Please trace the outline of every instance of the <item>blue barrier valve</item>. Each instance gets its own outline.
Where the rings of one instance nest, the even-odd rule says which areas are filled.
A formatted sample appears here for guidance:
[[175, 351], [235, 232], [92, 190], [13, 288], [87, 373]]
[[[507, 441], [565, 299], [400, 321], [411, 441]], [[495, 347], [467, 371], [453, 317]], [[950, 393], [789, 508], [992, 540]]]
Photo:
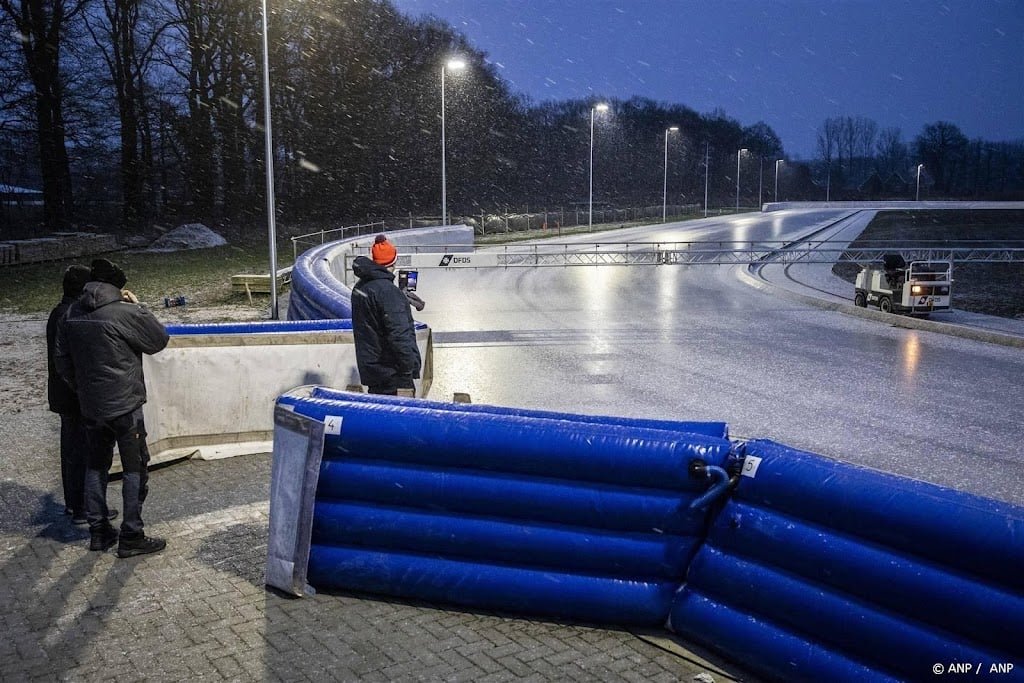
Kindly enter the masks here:
[[689, 509], [694, 510], [705, 508], [723, 495], [733, 482], [728, 472], [721, 467], [709, 464], [701, 459], [693, 459], [688, 466], [689, 477], [697, 479], [711, 479], [715, 480], [711, 487], [700, 496], [690, 503]]

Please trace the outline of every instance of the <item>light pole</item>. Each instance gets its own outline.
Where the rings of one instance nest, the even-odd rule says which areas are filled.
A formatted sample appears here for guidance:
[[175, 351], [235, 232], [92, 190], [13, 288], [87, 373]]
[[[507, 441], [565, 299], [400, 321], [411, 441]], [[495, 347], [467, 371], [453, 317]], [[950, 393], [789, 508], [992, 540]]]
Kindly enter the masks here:
[[606, 111], [609, 105], [601, 103], [593, 106], [591, 110], [590, 133], [590, 148], [589, 171], [589, 199], [588, 222], [588, 229], [592, 230], [593, 198], [593, 169], [594, 147], [594, 131], [595, 113], [598, 111]]
[[774, 197], [774, 201], [777, 202], [779, 201], [778, 196], [778, 188], [779, 168], [780, 164], [782, 164], [784, 160], [783, 159], [779, 159], [775, 161], [775, 178]]
[[740, 165], [741, 157], [742, 153], [748, 151], [744, 148], [737, 150], [737, 160], [736, 183], [736, 211], [738, 212], [739, 208], [740, 196]]
[[763, 203], [763, 156], [759, 156], [759, 199], [758, 206], [759, 211]]
[[271, 110], [269, 69], [267, 0], [262, 0], [262, 54], [265, 140], [266, 196], [269, 249], [270, 281], [270, 319], [275, 320], [279, 319], [277, 282], [276, 278], [277, 264], [274, 181], [272, 129], [271, 124]]
[[923, 167], [923, 164], [919, 164], [917, 167], [917, 176], [916, 201], [919, 201], [920, 197], [920, 185], [921, 171]]
[[448, 219], [446, 197], [446, 153], [445, 146], [446, 142], [445, 131], [445, 74], [448, 69], [457, 70], [465, 67], [465, 63], [460, 60], [454, 59], [448, 61], [441, 69], [441, 165], [442, 187], [442, 225], [448, 225]]
[[705, 166], [705, 182], [704, 205], [704, 217], [708, 217], [709, 177], [709, 142], [706, 141]]
[[680, 129], [676, 126], [672, 126], [665, 130], [664, 159], [664, 167], [663, 200], [663, 223], [666, 222], [667, 208], [667, 181], [668, 159], [668, 137], [670, 132], [674, 132]]

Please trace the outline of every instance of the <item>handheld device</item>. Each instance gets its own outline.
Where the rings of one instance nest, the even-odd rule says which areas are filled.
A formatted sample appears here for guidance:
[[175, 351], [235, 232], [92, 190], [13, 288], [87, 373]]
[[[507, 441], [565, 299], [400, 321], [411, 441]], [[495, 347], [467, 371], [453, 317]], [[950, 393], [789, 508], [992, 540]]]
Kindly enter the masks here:
[[398, 277], [398, 287], [407, 291], [416, 291], [418, 276], [418, 271], [414, 270], [399, 270]]

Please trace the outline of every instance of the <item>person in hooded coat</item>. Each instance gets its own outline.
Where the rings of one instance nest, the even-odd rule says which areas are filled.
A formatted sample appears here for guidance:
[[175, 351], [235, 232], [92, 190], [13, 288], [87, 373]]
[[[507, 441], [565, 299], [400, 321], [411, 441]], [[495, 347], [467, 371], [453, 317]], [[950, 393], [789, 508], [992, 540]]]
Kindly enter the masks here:
[[367, 386], [370, 394], [396, 395], [401, 390], [415, 390], [414, 380], [420, 377], [421, 361], [409, 299], [394, 283], [394, 266], [397, 259], [397, 251], [384, 235], [378, 235], [371, 250], [372, 260], [362, 255], [353, 260], [353, 272], [359, 280], [352, 289], [351, 302], [353, 331], [358, 369], [361, 382]]
[[[65, 514], [71, 515], [73, 524], [86, 524], [84, 487], [87, 456], [85, 427], [75, 391], [63, 381], [57, 371], [54, 356], [57, 331], [72, 303], [81, 295], [84, 286], [91, 278], [90, 268], [74, 263], [66, 269], [62, 279], [63, 295], [61, 300], [50, 312], [46, 326], [47, 358], [48, 364], [47, 397], [50, 411], [60, 415], [60, 459], [62, 486], [65, 505]], [[117, 517], [117, 510], [110, 509], [109, 514], [110, 519]]]
[[[125, 288], [126, 278], [121, 269], [106, 259], [95, 259], [92, 263], [91, 280], [84, 287], [82, 295], [72, 304], [57, 333], [55, 347], [55, 362], [59, 375], [75, 390], [87, 430], [89, 451], [85, 482], [85, 506], [91, 537], [89, 549], [102, 551], [118, 543], [117, 556], [123, 558], [161, 551], [166, 545], [164, 539], [145, 537], [141, 506], [148, 495], [148, 452], [142, 406], [147, 401], [141, 354], [155, 354], [166, 347], [170, 337], [163, 325]], [[110, 524], [106, 493], [115, 442], [118, 448], [123, 470], [122, 481], [123, 516], [119, 534]]]

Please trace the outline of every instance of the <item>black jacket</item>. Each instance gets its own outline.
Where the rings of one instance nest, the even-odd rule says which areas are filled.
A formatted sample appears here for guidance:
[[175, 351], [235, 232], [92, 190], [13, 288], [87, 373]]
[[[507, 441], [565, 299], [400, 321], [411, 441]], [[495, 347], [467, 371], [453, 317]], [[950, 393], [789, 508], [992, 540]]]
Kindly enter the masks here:
[[96, 281], [87, 283], [80, 298], [72, 304], [56, 336], [55, 363], [60, 376], [76, 390], [83, 417], [97, 421], [106, 421], [135, 410], [147, 401], [141, 354], [155, 354], [166, 347], [169, 337], [163, 325], [143, 306], [123, 301], [121, 291], [113, 285]]
[[394, 274], [365, 256], [359, 256], [353, 262], [353, 272], [359, 280], [353, 288], [351, 297], [352, 319], [358, 369], [362, 383], [368, 386], [391, 385], [396, 377], [409, 379], [419, 378], [421, 362], [410, 305], [405, 295], [393, 282]]
[[58, 328], [71, 304], [76, 300], [77, 296], [64, 295], [62, 299], [50, 313], [46, 326], [46, 332], [48, 371], [47, 392], [50, 411], [67, 415], [79, 415], [80, 411], [77, 397], [75, 391], [64, 382], [57, 371], [55, 360], [55, 344]]

